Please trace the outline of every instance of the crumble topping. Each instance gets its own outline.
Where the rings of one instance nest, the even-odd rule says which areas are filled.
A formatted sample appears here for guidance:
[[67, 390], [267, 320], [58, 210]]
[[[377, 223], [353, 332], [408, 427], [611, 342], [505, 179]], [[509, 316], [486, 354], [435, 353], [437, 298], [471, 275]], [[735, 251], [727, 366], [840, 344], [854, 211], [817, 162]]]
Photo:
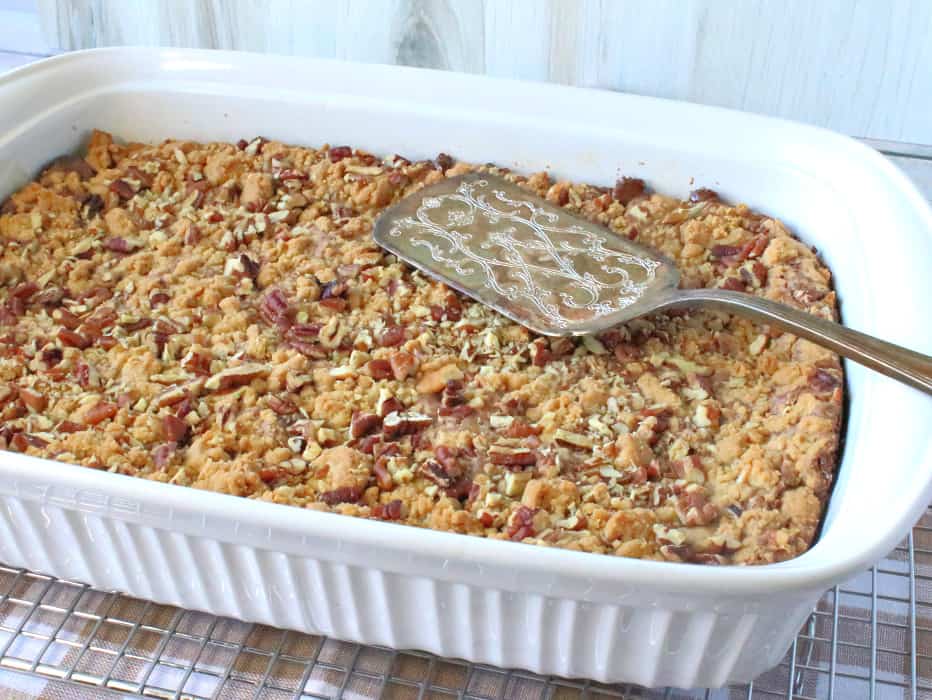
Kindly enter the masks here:
[[837, 356], [805, 340], [720, 312], [661, 313], [582, 339], [541, 337], [409, 268], [378, 248], [371, 239], [372, 222], [382, 209], [426, 184], [473, 170], [495, 172], [572, 211], [662, 251], [678, 264], [686, 287], [712, 286], [758, 294], [834, 320], [837, 307], [828, 269], [777, 220], [724, 202], [710, 189], [695, 190], [687, 202], [649, 192], [641, 180], [625, 177], [610, 189], [461, 163], [442, 153], [434, 162], [375, 156], [346, 146], [304, 149], [258, 138], [233, 144], [167, 141], [159, 145], [115, 144], [108, 133], [94, 132], [85, 157], [62, 157], [0, 207], [0, 447], [98, 469], [285, 504], [481, 536], [623, 556], [710, 564], [774, 562], [803, 553], [815, 536], [835, 466], [842, 408], [842, 372]]

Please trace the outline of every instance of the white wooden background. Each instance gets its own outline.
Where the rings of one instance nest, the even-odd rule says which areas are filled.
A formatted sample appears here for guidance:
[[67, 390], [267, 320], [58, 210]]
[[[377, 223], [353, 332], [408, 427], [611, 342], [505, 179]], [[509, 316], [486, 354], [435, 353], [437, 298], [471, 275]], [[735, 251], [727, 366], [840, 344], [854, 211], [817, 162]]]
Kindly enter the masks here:
[[19, 66], [50, 54], [52, 50], [47, 39], [42, 34], [35, 0], [0, 0], [0, 72]]
[[139, 44], [226, 48], [404, 64], [600, 87], [721, 105], [810, 122], [862, 137], [932, 145], [932, 0], [31, 0], [0, 0], [4, 3], [36, 4], [48, 46], [63, 50], [120, 44]]

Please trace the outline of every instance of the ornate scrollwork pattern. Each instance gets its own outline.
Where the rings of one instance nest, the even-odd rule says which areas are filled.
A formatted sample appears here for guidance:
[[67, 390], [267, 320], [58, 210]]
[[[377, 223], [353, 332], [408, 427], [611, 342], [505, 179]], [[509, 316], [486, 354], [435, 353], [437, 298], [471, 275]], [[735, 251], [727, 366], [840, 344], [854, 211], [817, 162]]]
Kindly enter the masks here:
[[397, 220], [389, 230], [389, 236], [405, 238], [408, 245], [425, 249], [434, 263], [443, 266], [447, 274], [460, 280], [465, 289], [485, 287], [504, 301], [496, 307], [513, 317], [515, 308], [531, 306], [536, 314], [557, 329], [613, 314], [636, 302], [651, 285], [660, 262], [634, 254], [596, 229], [561, 221], [561, 214], [542, 208], [532, 201], [511, 198], [503, 191], [490, 186], [486, 179], [464, 180], [454, 192], [424, 198], [414, 215]]

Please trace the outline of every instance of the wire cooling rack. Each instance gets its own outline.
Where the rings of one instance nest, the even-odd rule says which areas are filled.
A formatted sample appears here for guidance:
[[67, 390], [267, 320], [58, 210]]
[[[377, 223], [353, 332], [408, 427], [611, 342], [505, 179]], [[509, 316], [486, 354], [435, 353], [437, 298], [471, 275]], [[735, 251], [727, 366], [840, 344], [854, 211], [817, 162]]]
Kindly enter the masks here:
[[7, 688], [4, 698], [117, 698], [139, 695], [176, 700], [275, 700], [317, 698], [461, 698], [542, 700], [570, 698], [783, 699], [872, 698], [883, 700], [932, 697], [932, 512], [929, 508], [908, 538], [878, 565], [825, 593], [781, 665], [746, 686], [712, 690], [651, 690], [546, 677], [436, 657], [429, 654], [363, 646], [160, 605], [23, 570], [0, 566], [0, 689]]

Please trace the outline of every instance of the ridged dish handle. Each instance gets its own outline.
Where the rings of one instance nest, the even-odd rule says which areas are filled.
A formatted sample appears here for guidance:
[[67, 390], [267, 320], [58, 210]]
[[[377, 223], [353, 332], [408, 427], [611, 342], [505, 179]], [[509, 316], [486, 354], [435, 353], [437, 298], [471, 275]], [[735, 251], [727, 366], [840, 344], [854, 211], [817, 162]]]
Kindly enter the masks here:
[[784, 330], [809, 340], [892, 378], [932, 395], [932, 357], [883, 341], [841, 325], [766, 299], [744, 293], [713, 289], [678, 290], [658, 308], [665, 309], [701, 307], [729, 312], [757, 321], [771, 323]]

